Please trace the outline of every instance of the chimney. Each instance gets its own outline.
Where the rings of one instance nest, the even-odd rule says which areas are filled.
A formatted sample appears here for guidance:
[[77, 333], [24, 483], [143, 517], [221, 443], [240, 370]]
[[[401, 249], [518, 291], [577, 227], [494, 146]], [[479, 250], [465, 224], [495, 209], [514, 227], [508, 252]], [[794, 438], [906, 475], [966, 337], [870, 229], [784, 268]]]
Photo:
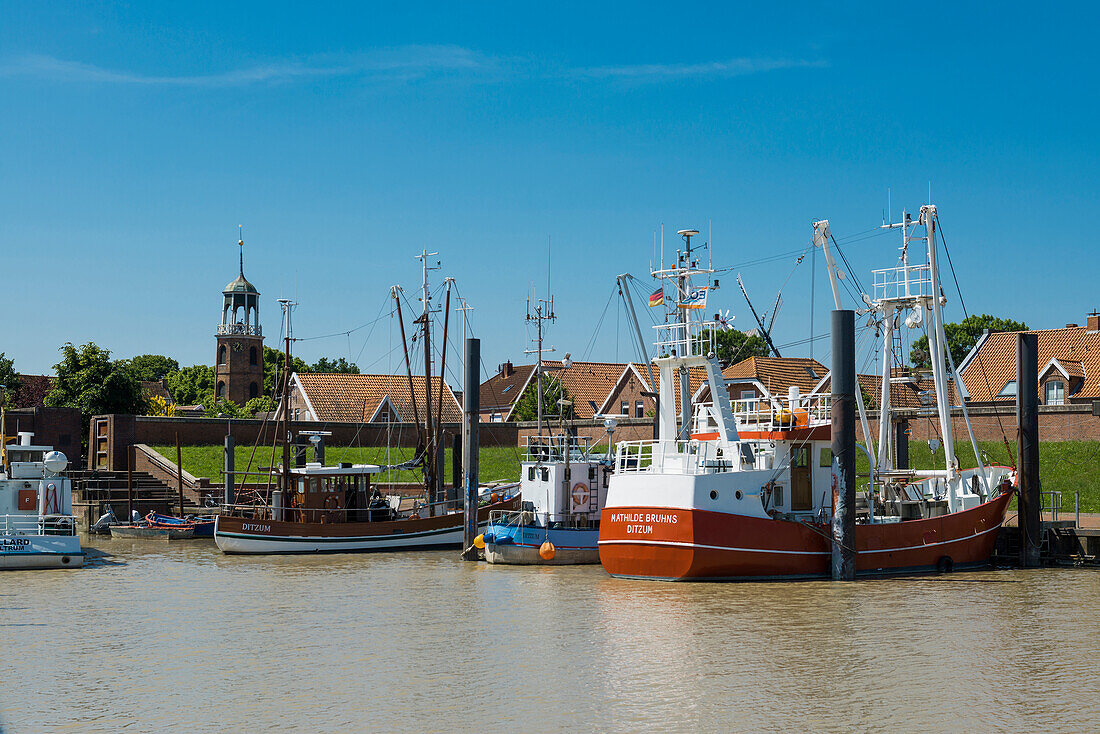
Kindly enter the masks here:
[[1064, 327], [1068, 329], [1071, 328], [1077, 328], [1079, 325], [1075, 323], [1067, 323]]
[[1094, 311], [1087, 315], [1087, 327], [1088, 331], [1100, 331], [1100, 312]]
[[507, 361], [502, 364], [500, 369], [500, 373], [502, 377], [510, 377], [514, 372], [514, 365], [509, 361]]

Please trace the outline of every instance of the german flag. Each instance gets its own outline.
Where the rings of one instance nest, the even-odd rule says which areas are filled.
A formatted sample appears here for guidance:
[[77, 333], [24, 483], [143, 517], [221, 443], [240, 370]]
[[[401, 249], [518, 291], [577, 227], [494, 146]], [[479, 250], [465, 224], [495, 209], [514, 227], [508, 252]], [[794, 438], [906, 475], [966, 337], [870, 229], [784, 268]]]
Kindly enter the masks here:
[[664, 304], [663, 288], [659, 288], [650, 295], [648, 303], [649, 307], [653, 307], [660, 306]]

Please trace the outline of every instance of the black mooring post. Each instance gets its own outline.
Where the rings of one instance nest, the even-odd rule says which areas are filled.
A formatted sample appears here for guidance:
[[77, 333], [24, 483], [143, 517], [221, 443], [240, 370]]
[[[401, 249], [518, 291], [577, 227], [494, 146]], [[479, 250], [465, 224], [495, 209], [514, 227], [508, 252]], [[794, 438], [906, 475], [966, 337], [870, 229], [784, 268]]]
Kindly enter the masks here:
[[895, 446], [896, 469], [909, 469], [909, 425], [908, 421], [903, 419], [898, 421], [895, 425], [896, 435]]
[[456, 435], [452, 437], [452, 449], [451, 453], [452, 463], [452, 479], [453, 495], [456, 500], [461, 496], [460, 489], [462, 486], [462, 439], [460, 435]]
[[[435, 476], [438, 489], [438, 501], [443, 501], [445, 511], [449, 512], [452, 508], [451, 501], [451, 492], [446, 486], [446, 453], [445, 448], [446, 444], [444, 432], [440, 431], [439, 436], [439, 443], [435, 458], [436, 458], [436, 471]], [[442, 508], [440, 514], [444, 511]]]
[[833, 512], [832, 523], [832, 579], [837, 580], [853, 580], [855, 576], [855, 492], [856, 488], [855, 451], [855, 426], [856, 422], [855, 395], [856, 384], [854, 342], [854, 310], [833, 310], [831, 314], [831, 404]]
[[1016, 415], [1018, 427], [1017, 439], [1018, 511], [1021, 541], [1020, 548], [1020, 564], [1024, 567], [1038, 567], [1042, 534], [1040, 510], [1038, 406], [1038, 368], [1037, 333], [1022, 332], [1017, 334], [1017, 394]]
[[463, 449], [463, 466], [465, 471], [464, 522], [463, 560], [478, 560], [478, 549], [473, 545], [478, 532], [478, 464], [479, 438], [478, 433], [480, 406], [480, 379], [480, 339], [469, 337], [466, 341], [466, 358], [463, 393], [465, 432], [466, 439]]
[[325, 451], [324, 436], [317, 436], [318, 439], [314, 446], [315, 461], [319, 463], [323, 466], [325, 463]]
[[230, 506], [235, 504], [235, 441], [232, 435], [226, 435], [224, 443], [223, 475], [224, 479], [224, 485], [223, 500], [225, 505]]

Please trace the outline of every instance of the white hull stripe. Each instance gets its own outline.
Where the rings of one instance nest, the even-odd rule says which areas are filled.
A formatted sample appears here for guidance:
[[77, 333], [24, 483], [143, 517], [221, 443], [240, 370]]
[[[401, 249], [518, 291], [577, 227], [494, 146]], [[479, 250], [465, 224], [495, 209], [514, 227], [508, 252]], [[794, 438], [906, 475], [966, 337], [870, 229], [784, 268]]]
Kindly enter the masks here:
[[[214, 537], [256, 541], [300, 543], [387, 543], [412, 539], [427, 539], [446, 534], [457, 534], [461, 537], [463, 530], [462, 525], [425, 531], [393, 533], [386, 535], [358, 536], [287, 536], [229, 532], [216, 529]], [[487, 522], [479, 523], [479, 529], [487, 526]]]
[[[776, 549], [746, 548], [700, 544], [688, 542], [645, 540], [600, 540], [599, 545], [622, 544], [670, 546], [754, 553], [785, 554], [796, 555], [831, 555], [831, 552], [782, 550]], [[859, 554], [888, 553], [916, 550], [966, 541], [1000, 529], [998, 526], [965, 537], [914, 546], [857, 551]]]

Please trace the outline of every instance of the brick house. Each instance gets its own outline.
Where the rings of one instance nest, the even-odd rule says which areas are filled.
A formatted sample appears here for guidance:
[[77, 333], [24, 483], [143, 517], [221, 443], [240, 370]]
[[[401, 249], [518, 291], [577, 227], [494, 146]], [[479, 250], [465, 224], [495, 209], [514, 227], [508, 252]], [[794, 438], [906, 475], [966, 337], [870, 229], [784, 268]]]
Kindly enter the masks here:
[[[1086, 325], [1068, 324], [1063, 328], [1030, 331], [1038, 335], [1039, 400], [1042, 405], [1086, 404], [1100, 398], [1100, 313], [1087, 314]], [[969, 396], [969, 403], [990, 405], [1013, 403], [1016, 398], [1016, 332], [994, 332], [986, 331], [959, 366], [959, 374]]]
[[[568, 368], [559, 360], [543, 360], [543, 373], [560, 382], [573, 403], [576, 417], [585, 419], [604, 414], [623, 414], [640, 418], [653, 410], [653, 399], [644, 397], [639, 393], [649, 391], [648, 382], [644, 376], [644, 369], [632, 363], [572, 362]], [[506, 361], [495, 374], [483, 383], [480, 388], [481, 418], [483, 422], [513, 421], [516, 404], [534, 381], [535, 365], [515, 365]], [[546, 410], [548, 414], [557, 412], [555, 408]]]
[[[289, 408], [292, 420], [327, 422], [411, 423], [417, 418], [424, 422], [425, 380], [422, 375], [413, 375], [411, 393], [408, 375], [313, 373], [293, 373], [291, 377]], [[438, 409], [438, 399], [441, 389], [443, 395], [442, 420], [446, 423], [460, 422], [462, 418], [461, 404], [447, 383], [436, 376], [431, 381], [433, 411]]]

